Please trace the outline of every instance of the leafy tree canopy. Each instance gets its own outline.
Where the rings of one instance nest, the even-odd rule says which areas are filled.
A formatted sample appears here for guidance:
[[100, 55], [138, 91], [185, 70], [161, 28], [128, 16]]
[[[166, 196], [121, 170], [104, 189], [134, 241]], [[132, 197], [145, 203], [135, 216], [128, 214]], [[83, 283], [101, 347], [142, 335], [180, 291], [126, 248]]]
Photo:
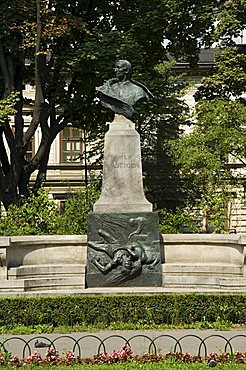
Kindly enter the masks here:
[[239, 169], [245, 167], [246, 149], [245, 143], [246, 139], [245, 127], [246, 123], [246, 106], [242, 94], [245, 90], [246, 74], [246, 56], [240, 49], [233, 47], [223, 49], [217, 56], [210, 75], [203, 80], [203, 84], [198, 90], [196, 97], [197, 101], [195, 112], [193, 130], [191, 134], [182, 136], [179, 140], [171, 144], [176, 160], [180, 167], [182, 176], [190, 180], [190, 187], [195, 190], [194, 203], [203, 210], [205, 215], [213, 219], [212, 223], [221, 222], [216, 227], [217, 231], [221, 230], [227, 216], [226, 207], [232, 193], [236, 188], [240, 189], [244, 182], [244, 173]]
[[[12, 204], [18, 204], [22, 196], [28, 197], [31, 191], [35, 193], [45, 179], [51, 145], [56, 137], [68, 123], [86, 129], [88, 140], [92, 141], [107, 129], [104, 124], [110, 117], [110, 113], [103, 109], [95, 97], [95, 86], [99, 86], [103, 80], [112, 77], [112, 68], [117, 58], [128, 58], [135, 68], [134, 77], [145, 83], [157, 97], [156, 101], [139, 113], [136, 119], [138, 128], [147, 144], [145, 151], [147, 155], [153, 147], [152, 160], [158, 162], [155, 157], [169, 134], [175, 137], [175, 125], [184, 120], [182, 104], [176, 101], [177, 81], [171, 77], [168, 55], [171, 53], [177, 60], [186, 58], [191, 64], [196, 63], [200, 45], [212, 45], [215, 40], [236, 35], [245, 21], [243, 15], [245, 10], [243, 1], [193, 0], [154, 0], [150, 2], [139, 0], [132, 2], [125, 0], [84, 0], [75, 2], [62, 0], [6, 0], [0, 3], [0, 65], [2, 73], [2, 83], [3, 97], [7, 97], [12, 91], [17, 91], [19, 99], [15, 106], [14, 131], [6, 118], [3, 123], [1, 134], [6, 140], [0, 139], [0, 198], [6, 209]], [[28, 162], [25, 156], [27, 148], [36, 131], [40, 130], [42, 138], [33, 158]], [[36, 89], [34, 100], [27, 99], [23, 92], [23, 87], [26, 83], [33, 84]], [[24, 125], [24, 110], [27, 106], [31, 111], [31, 123], [26, 131]], [[30, 188], [30, 178], [36, 169], [37, 174], [34, 186]], [[163, 131], [158, 140], [155, 133]], [[219, 26], [215, 27], [215, 19], [219, 20]], [[153, 136], [149, 125], [153, 125]], [[150, 144], [152, 139], [156, 145]], [[170, 164], [170, 158], [165, 162]], [[171, 129], [171, 122], [175, 122]]]

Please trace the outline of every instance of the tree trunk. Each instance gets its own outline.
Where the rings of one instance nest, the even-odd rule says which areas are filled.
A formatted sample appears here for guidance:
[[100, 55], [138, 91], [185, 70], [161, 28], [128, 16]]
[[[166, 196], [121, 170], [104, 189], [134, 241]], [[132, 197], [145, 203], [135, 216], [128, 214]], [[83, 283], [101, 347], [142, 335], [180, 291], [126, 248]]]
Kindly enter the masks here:
[[10, 166], [4, 143], [3, 136], [3, 129], [4, 128], [0, 127], [0, 160], [4, 176], [5, 175], [7, 175], [9, 171], [10, 167]]

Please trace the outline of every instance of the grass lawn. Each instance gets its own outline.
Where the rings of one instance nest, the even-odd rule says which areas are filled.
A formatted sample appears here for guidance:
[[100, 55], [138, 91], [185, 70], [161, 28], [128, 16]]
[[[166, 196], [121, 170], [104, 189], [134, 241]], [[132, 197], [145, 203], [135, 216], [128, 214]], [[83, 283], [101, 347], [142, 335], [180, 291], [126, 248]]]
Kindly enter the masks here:
[[66, 325], [54, 327], [53, 325], [43, 324], [31, 326], [20, 325], [6, 326], [0, 326], [0, 335], [7, 334], [17, 335], [28, 334], [48, 334], [52, 333], [59, 334], [66, 334], [74, 332], [96, 332], [102, 330], [161, 330], [184, 329], [193, 329], [204, 330], [209, 329], [222, 330], [239, 329], [246, 330], [246, 324], [237, 325], [233, 325], [227, 322], [217, 323], [202, 322], [198, 322], [193, 324], [188, 325], [166, 325], [140, 324], [118, 323], [113, 323], [105, 328], [105, 324], [101, 323], [98, 323], [94, 325], [81, 325], [77, 324], [73, 326]]
[[[178, 370], [204, 370], [209, 368], [206, 363], [198, 363], [192, 364], [194, 363], [189, 364], [185, 363], [178, 363], [171, 361], [165, 361], [167, 362], [155, 363], [128, 363], [108, 364], [86, 365], [77, 365], [67, 366], [65, 365], [59, 366], [59, 370], [68, 370], [68, 368], [71, 370], [91, 370], [93, 367], [93, 370], [154, 370], [171, 370], [169, 369]], [[245, 364], [218, 364], [216, 369], [227, 370], [245, 370], [246, 367]], [[41, 366], [42, 370], [50, 370], [52, 366]], [[13, 368], [13, 366], [1, 366], [1, 370]], [[28, 368], [38, 368], [38, 366], [33, 365], [26, 366]]]

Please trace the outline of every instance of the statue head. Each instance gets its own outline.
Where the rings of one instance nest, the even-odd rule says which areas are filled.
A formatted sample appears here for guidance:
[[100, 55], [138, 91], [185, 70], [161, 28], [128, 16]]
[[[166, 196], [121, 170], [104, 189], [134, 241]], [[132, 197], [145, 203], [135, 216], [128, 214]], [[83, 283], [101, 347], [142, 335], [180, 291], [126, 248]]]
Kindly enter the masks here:
[[127, 80], [130, 79], [132, 70], [132, 67], [130, 62], [126, 60], [118, 60], [115, 65], [115, 69], [116, 77], [121, 81]]

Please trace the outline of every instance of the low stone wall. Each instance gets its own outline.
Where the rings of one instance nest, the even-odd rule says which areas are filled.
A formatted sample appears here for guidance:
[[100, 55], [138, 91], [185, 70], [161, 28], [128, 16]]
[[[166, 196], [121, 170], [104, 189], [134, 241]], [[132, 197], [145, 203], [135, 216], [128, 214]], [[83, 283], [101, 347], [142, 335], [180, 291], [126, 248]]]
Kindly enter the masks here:
[[10, 237], [9, 240], [9, 246], [7, 249], [7, 264], [8, 268], [31, 265], [52, 265], [57, 264], [61, 265], [82, 264], [86, 264], [86, 253], [87, 237], [84, 235], [79, 236], [75, 235], [63, 235], [59, 236], [53, 235], [51, 236], [32, 236]]
[[[246, 234], [231, 235], [199, 234], [182, 234], [172, 235], [168, 234], [161, 237], [161, 253], [163, 277], [163, 286], [159, 291], [226, 291], [246, 293], [246, 277], [245, 258]], [[0, 237], [0, 292], [26, 292], [64, 290], [85, 292], [85, 278], [87, 251], [87, 239], [85, 235], [78, 236], [74, 235], [67, 236], [33, 236], [11, 237]], [[135, 289], [131, 288], [131, 294]]]
[[24, 236], [18, 237], [0, 238], [0, 252], [3, 257], [0, 269], [0, 291], [4, 292], [39, 291], [81, 289], [85, 289], [85, 272], [87, 252], [87, 237], [83, 235], [79, 236], [73, 235], [71, 236], [67, 235], [57, 236]]
[[162, 258], [163, 276], [163, 283], [165, 287], [174, 288], [181, 288], [183, 287], [195, 289], [202, 289], [235, 290], [242, 291], [246, 290], [245, 268], [246, 234], [237, 235], [231, 234], [178, 234], [176, 235], [163, 235], [163, 254]]

